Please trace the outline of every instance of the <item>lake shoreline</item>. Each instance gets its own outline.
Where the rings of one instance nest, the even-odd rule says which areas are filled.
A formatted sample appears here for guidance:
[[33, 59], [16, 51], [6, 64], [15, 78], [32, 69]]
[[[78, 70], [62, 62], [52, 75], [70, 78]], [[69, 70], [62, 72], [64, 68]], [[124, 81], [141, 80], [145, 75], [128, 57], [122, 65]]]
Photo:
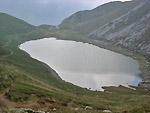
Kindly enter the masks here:
[[[98, 44], [93, 43], [91, 40], [90, 42], [87, 42], [87, 40], [86, 41], [76, 41], [76, 40], [70, 40], [70, 39], [66, 39], [71, 41], [75, 41], [76, 42], [88, 43], [88, 44], [91, 44], [97, 47], [99, 47], [104, 49], [109, 50], [108, 48], [107, 49], [105, 47], [98, 46]], [[116, 51], [110, 50], [111, 51], [115, 52], [115, 53], [118, 53], [125, 56], [128, 56], [129, 58], [130, 56], [122, 54], [118, 52], [115, 52]], [[57, 36], [56, 40], [65, 40], [61, 38], [58, 38]], [[142, 71], [140, 67], [141, 73]], [[50, 38], [53, 38], [53, 37], [50, 37]], [[140, 65], [140, 62], [137, 60], [139, 62]], [[131, 57], [131, 58], [133, 58]], [[135, 58], [134, 59], [135, 60]], [[141, 65], [140, 66], [141, 67]], [[49, 66], [51, 68], [50, 66]], [[60, 76], [58, 75], [60, 77]], [[43, 39], [43, 38], [42, 38]], [[31, 41], [32, 41], [32, 40]], [[94, 42], [95, 42], [95, 41]], [[41, 62], [41, 61], [40, 62]], [[43, 62], [42, 62], [43, 63]], [[47, 64], [46, 64], [47, 65]], [[55, 69], [54, 69], [55, 70]], [[55, 71], [56, 72], [56, 71]], [[142, 79], [143, 79], [143, 78]]]
[[[150, 84], [150, 71], [147, 66], [148, 65], [150, 65], [150, 62], [147, 61], [144, 56], [139, 55], [135, 53], [132, 53], [134, 52], [127, 49], [119, 47], [115, 47], [111, 45], [108, 43], [93, 39], [85, 38], [85, 36], [77, 36], [77, 39], [75, 36], [75, 39], [73, 35], [73, 37], [71, 40], [70, 36], [69, 38], [67, 33], [66, 32], [66, 37], [59, 35], [56, 33], [58, 37], [57, 38], [57, 39], [64, 40], [68, 40], [80, 42], [87, 43], [97, 46], [101, 48], [105, 48], [104, 49], [112, 51], [123, 55], [126, 56], [130, 57], [138, 61], [140, 66], [139, 71], [140, 69], [141, 73], [139, 76], [141, 77], [142, 81], [142, 82], [138, 84], [140, 84], [144, 82], [144, 84], [145, 82], [144, 87], [148, 85], [146, 84]], [[142, 88], [144, 89], [143, 86]], [[72, 34], [74, 35], [74, 33]], [[149, 88], [150, 90], [150, 87]]]

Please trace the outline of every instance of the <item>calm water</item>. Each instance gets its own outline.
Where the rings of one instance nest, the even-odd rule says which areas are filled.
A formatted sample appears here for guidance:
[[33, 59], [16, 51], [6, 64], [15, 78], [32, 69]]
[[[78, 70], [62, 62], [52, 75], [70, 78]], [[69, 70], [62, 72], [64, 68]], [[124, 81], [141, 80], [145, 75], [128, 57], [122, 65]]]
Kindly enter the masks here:
[[139, 69], [139, 65], [137, 61], [123, 55], [106, 50], [93, 45], [80, 42], [70, 41], [61, 40], [57, 40], [54, 38], [47, 38], [39, 40], [31, 41], [30, 41], [20, 45], [20, 48], [28, 53], [34, 58], [47, 64], [55, 70], [63, 80], [85, 88], [90, 88], [94, 90], [102, 90], [101, 86], [115, 86], [122, 85], [126, 86], [131, 85], [137, 85], [141, 80], [139, 76], [138, 76], [140, 72]]

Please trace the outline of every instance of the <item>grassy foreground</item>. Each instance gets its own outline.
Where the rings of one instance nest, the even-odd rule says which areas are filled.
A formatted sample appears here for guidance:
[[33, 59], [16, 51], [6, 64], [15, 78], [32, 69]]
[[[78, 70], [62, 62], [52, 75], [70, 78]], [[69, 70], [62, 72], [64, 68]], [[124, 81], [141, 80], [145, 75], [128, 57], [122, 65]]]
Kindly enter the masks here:
[[[18, 45], [26, 41], [38, 39], [48, 37], [56, 37], [60, 39], [69, 39], [78, 41], [89, 42], [89, 40], [87, 40], [78, 35], [73, 33], [55, 30], [51, 31], [47, 30], [37, 29], [27, 33], [8, 35], [2, 37], [0, 43], [0, 109], [3, 111], [8, 111], [8, 109], [15, 112], [21, 108], [30, 108], [34, 110], [41, 110], [48, 111], [52, 112], [54, 110], [59, 113], [63, 113], [85, 112], [89, 113], [92, 112], [97, 113], [102, 112], [105, 110], [109, 110], [113, 112], [134, 112], [132, 113], [150, 112], [150, 92], [142, 90], [133, 90], [122, 86], [116, 87], [110, 87], [106, 88], [106, 92], [93, 91], [75, 86], [69, 83], [67, 83], [61, 80], [54, 70], [50, 68], [46, 65], [36, 60], [31, 58], [28, 54], [22, 51], [18, 47]], [[146, 63], [143, 59], [141, 62]], [[120, 51], [115, 49], [113, 50]], [[94, 44], [96, 45], [96, 41]]]

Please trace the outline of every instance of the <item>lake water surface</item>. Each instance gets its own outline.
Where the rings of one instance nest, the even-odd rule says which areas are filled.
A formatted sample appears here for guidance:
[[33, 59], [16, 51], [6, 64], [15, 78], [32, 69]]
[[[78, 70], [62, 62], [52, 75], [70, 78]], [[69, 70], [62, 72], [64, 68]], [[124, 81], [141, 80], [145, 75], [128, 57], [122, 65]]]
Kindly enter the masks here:
[[54, 38], [47, 38], [43, 39], [31, 41], [26, 42], [20, 45], [20, 48], [28, 53], [34, 58], [47, 64], [55, 70], [63, 80], [85, 88], [90, 88], [93, 90], [102, 90], [101, 86], [115, 86], [122, 85], [126, 86], [131, 85], [137, 85], [141, 80], [139, 76], [140, 72], [139, 69], [139, 65], [137, 61], [132, 59], [132, 58], [124, 56], [120, 54], [107, 50], [98, 47], [90, 44], [80, 42], [61, 40], [57, 40]]

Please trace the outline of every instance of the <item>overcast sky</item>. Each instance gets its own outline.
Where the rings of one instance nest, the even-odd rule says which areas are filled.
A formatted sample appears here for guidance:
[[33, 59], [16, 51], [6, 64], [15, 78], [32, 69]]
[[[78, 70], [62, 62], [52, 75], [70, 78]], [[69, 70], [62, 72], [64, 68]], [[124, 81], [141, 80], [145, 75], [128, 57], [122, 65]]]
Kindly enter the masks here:
[[[63, 19], [67, 17], [80, 10], [83, 10], [92, 9], [102, 4], [112, 1], [120, 1], [118, 0], [0, 0], [0, 12], [8, 13], [9, 14], [24, 20], [30, 23], [30, 24], [37, 25], [43, 24], [56, 25], [60, 24]], [[119, 0], [122, 1], [127, 1], [125, 0]]]

